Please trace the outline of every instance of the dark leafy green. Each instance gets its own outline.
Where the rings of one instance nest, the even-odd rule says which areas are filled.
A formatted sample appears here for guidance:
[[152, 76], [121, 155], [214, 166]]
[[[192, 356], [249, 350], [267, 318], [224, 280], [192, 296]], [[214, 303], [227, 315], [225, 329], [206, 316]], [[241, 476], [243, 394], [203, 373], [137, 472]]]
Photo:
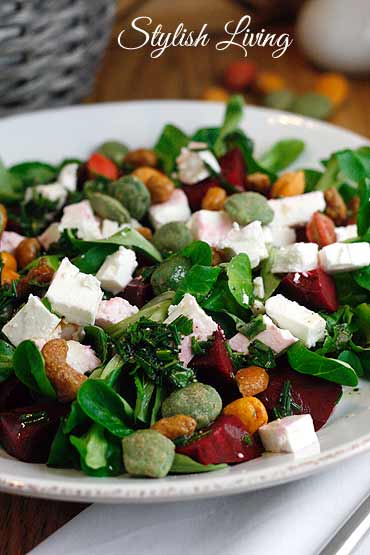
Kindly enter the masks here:
[[217, 156], [221, 156], [226, 150], [225, 141], [224, 141], [226, 137], [237, 130], [242, 119], [244, 110], [244, 98], [240, 95], [233, 95], [229, 100], [226, 109], [223, 122], [219, 131], [218, 136], [214, 144], [214, 151]]
[[242, 253], [233, 257], [227, 266], [226, 272], [228, 279], [228, 286], [231, 293], [237, 302], [244, 308], [248, 307], [252, 304], [253, 298], [252, 270], [249, 258], [247, 254]]
[[96, 274], [99, 269], [105, 261], [106, 257], [114, 252], [118, 249], [118, 246], [111, 244], [105, 244], [103, 245], [98, 245], [89, 249], [88, 251], [81, 255], [73, 259], [72, 258], [72, 263], [79, 268], [81, 272], [89, 274]]
[[297, 160], [304, 150], [305, 146], [304, 141], [297, 139], [283, 139], [274, 144], [262, 157], [260, 160], [260, 164], [271, 172], [276, 173], [281, 171], [291, 165], [295, 161]]
[[185, 133], [175, 126], [171, 124], [167, 124], [164, 128], [154, 148], [160, 161], [162, 168], [167, 175], [171, 174], [175, 168], [176, 164], [176, 159], [180, 153], [182, 147], [186, 147], [189, 143], [189, 139]]
[[45, 163], [36, 161], [26, 162], [14, 165], [9, 170], [10, 174], [22, 183], [23, 187], [28, 187], [40, 184], [46, 184], [51, 183], [56, 180], [57, 175], [57, 171], [55, 167]]
[[369, 231], [370, 227], [370, 178], [365, 177], [360, 183], [359, 187], [360, 205], [357, 216], [357, 226], [358, 234], [360, 237], [364, 235]]
[[90, 345], [93, 349], [103, 364], [106, 361], [108, 353], [108, 335], [103, 329], [98, 326], [94, 325], [84, 327], [85, 334], [84, 343]]
[[56, 394], [52, 385], [45, 372], [45, 365], [43, 357], [33, 341], [29, 340], [25, 340], [17, 346], [14, 353], [13, 360], [14, 371], [19, 380], [23, 383], [30, 389], [47, 397], [56, 398]]
[[201, 241], [194, 241], [186, 247], [177, 253], [177, 255], [180, 255], [191, 260], [192, 264], [195, 265], [210, 266], [212, 262], [212, 250], [208, 243]]
[[122, 459], [122, 453], [120, 444], [115, 438], [108, 435], [104, 427], [94, 423], [86, 434], [79, 437], [72, 435], [70, 439], [71, 444], [76, 448], [80, 456], [81, 469], [88, 475], [100, 477], [115, 476], [121, 474], [123, 470]]
[[5, 341], [0, 339], [0, 383], [8, 379], [13, 372], [13, 362], [14, 348], [10, 344]]
[[0, 201], [6, 203], [12, 203], [18, 201], [22, 199], [24, 194], [24, 189], [21, 180], [16, 176], [6, 169], [6, 168], [0, 158]]
[[175, 474], [190, 474], [208, 472], [220, 470], [225, 470], [223, 469], [228, 468], [228, 464], [218, 464], [214, 465], [212, 464], [204, 465], [196, 461], [187, 456], [182, 454], [176, 453], [170, 472], [170, 473]]
[[215, 267], [195, 265], [187, 272], [184, 278], [180, 283], [176, 291], [176, 294], [174, 300], [174, 304], [178, 303], [186, 293], [193, 295], [197, 300], [199, 304], [206, 298], [214, 286], [221, 270], [219, 267]]

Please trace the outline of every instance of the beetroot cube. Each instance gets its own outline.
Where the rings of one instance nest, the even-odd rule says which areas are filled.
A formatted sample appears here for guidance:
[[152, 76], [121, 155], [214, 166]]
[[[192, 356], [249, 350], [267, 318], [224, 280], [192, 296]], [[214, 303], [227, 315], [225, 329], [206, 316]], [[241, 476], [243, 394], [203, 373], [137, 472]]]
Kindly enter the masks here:
[[301, 374], [292, 370], [288, 367], [283, 367], [269, 371], [269, 383], [267, 389], [263, 392], [257, 395], [265, 406], [271, 417], [274, 418], [273, 409], [279, 406], [279, 401], [282, 391], [285, 382], [289, 381], [292, 400], [295, 406], [292, 411], [295, 414], [311, 414], [314, 424], [315, 430], [319, 429], [326, 423], [330, 416], [342, 393], [342, 388], [340, 385], [312, 376]]
[[250, 436], [244, 427], [240, 419], [235, 416], [228, 416], [222, 415], [198, 438], [184, 446], [176, 448], [177, 452], [184, 454], [203, 464], [236, 463], [244, 462], [258, 457], [263, 453], [263, 448], [257, 436]]
[[131, 280], [126, 287], [123, 292], [118, 295], [126, 300], [131, 304], [136, 306], [140, 308], [152, 299], [154, 295], [151, 284], [149, 282], [147, 283], [140, 277]]
[[217, 179], [212, 178], [208, 178], [193, 185], [182, 185], [183, 190], [187, 197], [190, 207], [193, 212], [200, 210], [202, 206], [203, 199], [210, 188], [215, 187], [219, 187], [220, 185]]
[[281, 289], [289, 298], [293, 299], [307, 307], [316, 310], [325, 310], [329, 312], [335, 312], [339, 307], [339, 303], [335, 283], [332, 277], [325, 273], [321, 268], [306, 272], [293, 272], [286, 275], [281, 282]]
[[24, 406], [31, 403], [32, 399], [29, 389], [21, 382], [14, 376], [12, 376], [1, 384], [0, 382], [0, 412], [2, 412], [15, 407]]
[[228, 152], [219, 159], [219, 163], [221, 168], [221, 174], [224, 179], [229, 183], [241, 191], [245, 191], [245, 183], [247, 170], [242, 151], [236, 147]]
[[0, 441], [5, 450], [11, 455], [24, 462], [43, 463], [47, 461], [50, 447], [58, 427], [61, 417], [65, 415], [69, 410], [68, 406], [56, 404], [41, 404], [15, 409], [11, 411], [0, 413]]

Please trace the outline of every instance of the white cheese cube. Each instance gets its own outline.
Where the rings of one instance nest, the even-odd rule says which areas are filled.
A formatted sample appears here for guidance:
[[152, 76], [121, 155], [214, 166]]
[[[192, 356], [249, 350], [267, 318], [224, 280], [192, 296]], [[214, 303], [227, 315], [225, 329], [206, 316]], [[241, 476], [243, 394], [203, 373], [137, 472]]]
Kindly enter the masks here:
[[121, 229], [121, 227], [118, 223], [118, 222], [108, 219], [104, 219], [102, 222], [101, 227], [101, 235], [103, 239], [109, 238], [110, 237], [116, 233]]
[[67, 191], [61, 184], [57, 183], [42, 185], [38, 185], [34, 187], [27, 187], [25, 194], [25, 201], [28, 202], [34, 199], [37, 203], [37, 198], [40, 196], [52, 202], [58, 203], [56, 205], [57, 209], [61, 208], [66, 201], [67, 197]]
[[107, 257], [97, 273], [96, 278], [100, 281], [102, 288], [114, 294], [116, 294], [124, 289], [131, 280], [134, 272], [138, 264], [137, 261], [135, 252], [122, 246], [120, 246], [118, 250]]
[[78, 341], [70, 340], [67, 343], [68, 348], [66, 360], [67, 364], [68, 364], [77, 371], [82, 374], [93, 370], [102, 363], [96, 355], [94, 351], [90, 346], [81, 344]]
[[255, 297], [260, 298], [258, 299], [263, 299], [265, 294], [263, 278], [259, 276], [253, 279], [253, 290]]
[[195, 239], [196, 239], [206, 242], [211, 246], [216, 247], [232, 229], [232, 222], [228, 215], [223, 211], [200, 210], [194, 213], [191, 218], [188, 225]]
[[358, 235], [357, 229], [357, 225], [356, 224], [352, 224], [347, 226], [337, 227], [335, 228], [336, 238], [337, 242], [343, 242], [352, 239], [356, 238]]
[[7, 252], [13, 254], [18, 246], [26, 237], [23, 236], [15, 232], [5, 230], [1, 235], [0, 242], [0, 252]]
[[288, 330], [277, 327], [268, 316], [264, 315], [263, 319], [266, 329], [250, 340], [242, 334], [238, 333], [229, 340], [230, 347], [235, 351], [243, 353], [249, 353], [249, 346], [254, 340], [258, 340], [273, 350], [275, 354], [279, 354], [286, 350], [290, 346], [297, 341], [297, 338], [292, 335]]
[[306, 224], [311, 218], [316, 211], [324, 211], [326, 204], [323, 192], [318, 191], [308, 193], [279, 199], [272, 199], [268, 201], [270, 207], [274, 212], [274, 219], [271, 225], [287, 226], [292, 227]]
[[244, 227], [240, 228], [238, 224], [234, 223], [230, 232], [219, 242], [218, 247], [220, 249], [229, 249], [236, 255], [242, 253], [247, 254], [250, 260], [251, 266], [253, 268], [257, 267], [261, 260], [268, 258], [268, 253], [265, 242], [261, 222], [256, 220]]
[[58, 241], [60, 238], [61, 233], [60, 232], [60, 228], [59, 223], [55, 222], [51, 224], [45, 229], [45, 230], [38, 238], [39, 241], [42, 246], [46, 251], [49, 249], [50, 245]]
[[60, 172], [57, 180], [68, 192], [72, 192], [76, 191], [77, 185], [77, 174], [79, 165], [76, 163], [69, 163], [64, 165]]
[[46, 293], [46, 297], [50, 302], [53, 309], [59, 314], [65, 317], [69, 322], [83, 326], [93, 324], [95, 320], [99, 305], [102, 299], [103, 293], [100, 287], [100, 283], [94, 276], [83, 273], [66, 258], [64, 258], [61, 263]]
[[294, 244], [279, 248], [274, 250], [272, 257], [273, 259], [271, 270], [272, 273], [305, 272], [318, 268], [318, 245], [315, 243], [294, 243]]
[[26, 339], [35, 340], [42, 340], [47, 341], [53, 333], [60, 322], [60, 318], [48, 310], [38, 297], [30, 294], [27, 302], [2, 329], [3, 334], [7, 337], [12, 344], [16, 346]]
[[312, 444], [319, 444], [318, 437], [314, 429], [313, 421], [310, 414], [304, 414], [289, 416], [275, 420], [259, 428], [258, 431], [264, 447], [266, 451], [278, 453], [284, 452], [289, 453], [295, 453]]
[[220, 173], [221, 170], [217, 160], [211, 151], [207, 150], [198, 150], [197, 143], [191, 143], [193, 147], [195, 145], [195, 149], [191, 150], [188, 148], [182, 148], [180, 154], [177, 158], [178, 176], [181, 182], [185, 184], [195, 184], [205, 179], [210, 176], [210, 172], [208, 166], [216, 173]]
[[319, 253], [319, 261], [320, 265], [327, 273], [332, 274], [340, 272], [349, 272], [368, 266], [370, 263], [370, 244], [366, 242], [360, 242], [356, 243], [334, 243], [322, 248]]
[[106, 300], [101, 301], [96, 317], [96, 324], [104, 329], [125, 319], [138, 312], [138, 307], [132, 305], [126, 300], [120, 297], [113, 297], [112, 299]]
[[77, 229], [77, 234], [78, 238], [88, 241], [88, 240], [101, 239], [101, 234], [99, 225], [99, 221], [95, 216], [88, 200], [84, 200], [84, 201], [66, 206], [63, 211], [63, 216], [60, 223], [60, 230], [67, 229]]
[[180, 189], [175, 189], [168, 201], [161, 203], [152, 205], [149, 209], [149, 216], [153, 225], [156, 229], [169, 222], [187, 222], [191, 215], [189, 204], [185, 193]]
[[186, 293], [179, 304], [170, 306], [168, 310], [168, 316], [164, 323], [169, 324], [174, 321], [180, 316], [184, 316], [193, 321], [193, 335], [199, 340], [207, 340], [218, 328], [217, 323], [212, 320], [198, 304], [194, 296]]
[[270, 224], [262, 227], [264, 235], [265, 243], [272, 246], [279, 247], [286, 246], [292, 244], [296, 242], [296, 233], [294, 229], [287, 226], [282, 226]]
[[265, 304], [266, 313], [276, 324], [279, 327], [290, 331], [293, 336], [302, 340], [307, 347], [313, 347], [319, 341], [324, 339], [326, 327], [326, 321], [318, 314], [295, 302], [288, 299], [282, 295], [278, 294], [268, 299]]

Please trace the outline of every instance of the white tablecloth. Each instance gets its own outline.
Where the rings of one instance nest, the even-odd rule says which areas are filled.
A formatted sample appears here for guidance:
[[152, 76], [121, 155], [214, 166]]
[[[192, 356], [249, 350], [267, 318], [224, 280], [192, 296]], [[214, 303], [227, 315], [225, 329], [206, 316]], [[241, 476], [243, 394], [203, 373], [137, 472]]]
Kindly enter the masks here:
[[[32, 555], [226, 555], [316, 555], [329, 537], [370, 490], [370, 452], [333, 467], [318, 475], [285, 485], [261, 491], [203, 501], [149, 505], [94, 505], [88, 508], [32, 551]], [[368, 555], [370, 551], [370, 535], [356, 551], [356, 555]]]

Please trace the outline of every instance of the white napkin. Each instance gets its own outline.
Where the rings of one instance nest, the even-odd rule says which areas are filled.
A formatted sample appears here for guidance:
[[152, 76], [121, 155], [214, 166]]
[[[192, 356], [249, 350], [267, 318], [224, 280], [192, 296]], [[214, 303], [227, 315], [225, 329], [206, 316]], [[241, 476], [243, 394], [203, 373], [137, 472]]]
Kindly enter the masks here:
[[[240, 495], [194, 502], [135, 505], [94, 505], [88, 508], [32, 551], [29, 555], [180, 555], [315, 555], [370, 490], [370, 452], [327, 469], [324, 473], [282, 486]], [[356, 555], [368, 555], [370, 551], [370, 536], [356, 549]]]

